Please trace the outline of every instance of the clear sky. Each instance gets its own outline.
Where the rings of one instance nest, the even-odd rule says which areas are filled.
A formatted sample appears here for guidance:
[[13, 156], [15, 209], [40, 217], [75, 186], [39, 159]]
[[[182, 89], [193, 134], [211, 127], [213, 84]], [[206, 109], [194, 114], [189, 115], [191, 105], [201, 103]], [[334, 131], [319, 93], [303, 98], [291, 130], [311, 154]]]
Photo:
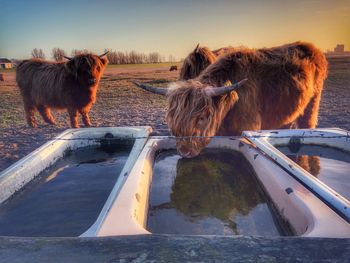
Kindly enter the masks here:
[[243, 1], [215, 0], [123, 0], [93, 0], [0, 0], [0, 57], [17, 58], [25, 58], [30, 56], [30, 51], [34, 48], [42, 48], [48, 57], [52, 48], [59, 47], [65, 49], [69, 55], [72, 49], [87, 49], [100, 54], [106, 47], [114, 50], [148, 52], [157, 51], [167, 57], [170, 53], [178, 59], [185, 57], [199, 43], [213, 49], [229, 45], [233, 46], [244, 45], [250, 47], [267, 47], [300, 40], [311, 41], [323, 50], [331, 49], [338, 43], [345, 44], [346, 49], [350, 50], [350, 0], [247, 0]]

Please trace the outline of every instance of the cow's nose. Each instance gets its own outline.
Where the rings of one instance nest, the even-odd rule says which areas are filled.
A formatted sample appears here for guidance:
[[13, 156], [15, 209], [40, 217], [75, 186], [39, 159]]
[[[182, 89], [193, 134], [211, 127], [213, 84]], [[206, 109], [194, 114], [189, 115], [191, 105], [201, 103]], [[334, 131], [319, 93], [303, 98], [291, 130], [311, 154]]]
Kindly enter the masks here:
[[180, 152], [180, 155], [183, 157], [187, 158], [191, 158], [192, 154], [189, 150], [188, 152]]
[[92, 85], [90, 84], [95, 84], [97, 82], [96, 78], [93, 78], [89, 79], [89, 84]]
[[191, 158], [197, 156], [198, 154], [200, 154], [195, 151], [188, 149], [184, 148], [180, 148], [179, 147], [178, 152], [182, 157], [187, 158]]

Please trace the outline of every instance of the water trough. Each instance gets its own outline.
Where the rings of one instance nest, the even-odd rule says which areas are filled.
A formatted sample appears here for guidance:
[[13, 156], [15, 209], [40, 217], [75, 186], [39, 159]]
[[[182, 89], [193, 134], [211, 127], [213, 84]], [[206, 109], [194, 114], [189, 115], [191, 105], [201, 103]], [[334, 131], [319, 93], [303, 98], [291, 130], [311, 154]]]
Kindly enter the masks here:
[[[248, 231], [245, 226], [239, 227], [240, 221], [224, 220], [215, 212], [204, 214], [205, 208], [195, 212], [193, 217], [186, 215], [186, 208], [180, 210], [181, 204], [177, 206], [175, 196], [180, 184], [191, 183], [191, 179], [177, 179], [180, 168], [176, 167], [181, 160], [177, 159], [176, 154], [171, 154], [175, 147], [175, 139], [163, 137], [149, 139], [134, 166], [123, 188], [111, 208], [111, 212], [98, 232], [98, 236], [132, 235], [157, 233], [168, 234], [174, 234], [170, 232], [160, 232], [152, 227], [152, 222], [155, 213], [152, 192], [152, 184], [158, 185], [158, 191], [163, 186], [168, 188], [168, 194], [163, 198], [166, 202], [158, 203], [158, 207], [170, 211], [170, 217], [165, 217], [165, 222], [157, 221], [157, 224], [164, 224], [176, 228], [176, 222], [172, 221], [173, 217], [180, 217], [180, 221], [188, 221], [179, 225], [177, 234], [210, 234], [217, 233], [221, 234], [260, 235], [294, 235], [304, 237], [350, 237], [350, 225], [345, 219], [332, 209], [311, 190], [293, 176], [269, 156], [269, 151], [265, 152], [246, 138], [213, 138], [207, 149], [215, 151], [226, 151], [243, 156], [250, 165], [254, 171], [257, 182], [256, 191], [262, 193], [267, 199], [261, 203], [266, 204], [271, 203], [268, 208], [270, 215], [265, 213], [265, 217], [245, 217], [256, 223], [248, 225]], [[172, 164], [165, 165], [165, 173], [178, 173], [175, 176], [165, 179], [163, 183], [155, 182], [163, 176], [157, 177], [157, 163], [160, 159], [173, 158]], [[268, 233], [252, 231], [252, 226], [259, 229], [259, 220], [263, 222], [272, 221], [287, 231], [273, 231]], [[205, 203], [199, 194], [184, 191], [186, 197], [182, 204], [186, 207], [186, 202], [192, 202], [202, 208]], [[235, 216], [242, 219], [247, 213], [240, 211], [238, 207], [226, 209], [225, 217], [231, 219]], [[189, 232], [185, 230], [191, 220], [199, 222], [196, 226], [199, 231]], [[218, 231], [206, 232], [206, 228], [212, 227], [212, 220], [222, 220], [215, 226]], [[259, 210], [259, 204], [252, 202], [251, 210]], [[193, 171], [188, 173], [188, 177], [198, 177]], [[205, 176], [203, 180], [197, 183], [205, 186]], [[217, 199], [217, 206], [220, 207], [222, 199]], [[162, 190], [157, 194], [162, 195]], [[250, 134], [244, 134], [249, 138]], [[191, 195], [197, 196], [191, 199]], [[228, 197], [233, 198], [229, 193]], [[265, 219], [270, 216], [270, 220]], [[187, 175], [179, 175], [183, 177]], [[205, 190], [202, 194], [206, 194]]]
[[143, 147], [151, 130], [150, 127], [108, 127], [104, 128], [72, 129], [64, 132], [5, 170], [0, 175], [0, 234], [10, 236], [77, 236], [84, 235], [95, 236], [106, 216], [115, 198], [118, 194]]

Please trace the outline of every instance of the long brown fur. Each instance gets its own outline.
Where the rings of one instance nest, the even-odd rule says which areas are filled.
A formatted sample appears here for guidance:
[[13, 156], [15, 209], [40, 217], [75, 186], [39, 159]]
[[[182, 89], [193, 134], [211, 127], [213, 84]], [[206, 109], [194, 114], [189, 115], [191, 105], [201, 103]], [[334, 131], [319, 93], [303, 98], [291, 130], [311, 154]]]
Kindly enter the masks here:
[[187, 80], [192, 79], [198, 76], [203, 70], [216, 61], [217, 56], [208, 48], [206, 47], [198, 47], [186, 57], [183, 63], [180, 73], [180, 80]]
[[197, 77], [210, 65], [216, 62], [217, 58], [230, 52], [234, 51], [234, 48], [230, 47], [226, 47], [211, 51], [208, 47], [198, 47], [188, 55], [184, 60], [180, 73], [179, 80], [186, 80], [193, 79]]
[[91, 54], [81, 54], [76, 56], [67, 62], [51, 62], [38, 59], [25, 60], [20, 63], [16, 70], [16, 80], [20, 89], [23, 100], [27, 123], [32, 127], [38, 127], [34, 115], [36, 110], [40, 113], [45, 122], [52, 124], [56, 123], [51, 113], [51, 108], [58, 109], [67, 109], [70, 117], [71, 127], [78, 128], [78, 113], [82, 114], [82, 119], [85, 126], [91, 126], [89, 115], [90, 108], [96, 99], [96, 94], [99, 82], [108, 61], [106, 58]]
[[[293, 122], [300, 128], [315, 128], [317, 124], [318, 110], [324, 81], [327, 75], [327, 61], [323, 53], [310, 43], [297, 42], [273, 48], [255, 49], [239, 49], [223, 56], [205, 70], [196, 80], [178, 82], [168, 93], [168, 100], [169, 108], [166, 118], [172, 133], [176, 136], [203, 136], [226, 135], [240, 135], [242, 131], [248, 130], [272, 129], [289, 127]], [[177, 141], [178, 150], [184, 156], [191, 157], [197, 155], [210, 139], [183, 138]], [[207, 87], [218, 87], [223, 85], [228, 81], [234, 83], [245, 78], [249, 78], [247, 82], [237, 90], [223, 96], [211, 98], [203, 91]]]

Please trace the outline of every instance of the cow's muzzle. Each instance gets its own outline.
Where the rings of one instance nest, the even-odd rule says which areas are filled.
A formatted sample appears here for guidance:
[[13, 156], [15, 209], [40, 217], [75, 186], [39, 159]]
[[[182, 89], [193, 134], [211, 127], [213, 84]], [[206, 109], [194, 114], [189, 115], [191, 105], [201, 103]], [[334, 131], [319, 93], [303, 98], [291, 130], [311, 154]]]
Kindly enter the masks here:
[[92, 78], [88, 80], [88, 84], [91, 85], [93, 85], [97, 83], [97, 79], [96, 78]]
[[182, 146], [178, 146], [177, 148], [178, 152], [182, 157], [187, 158], [192, 158], [198, 156], [200, 152], [200, 150], [194, 149], [190, 149], [192, 148]]

